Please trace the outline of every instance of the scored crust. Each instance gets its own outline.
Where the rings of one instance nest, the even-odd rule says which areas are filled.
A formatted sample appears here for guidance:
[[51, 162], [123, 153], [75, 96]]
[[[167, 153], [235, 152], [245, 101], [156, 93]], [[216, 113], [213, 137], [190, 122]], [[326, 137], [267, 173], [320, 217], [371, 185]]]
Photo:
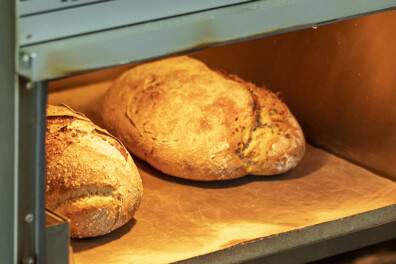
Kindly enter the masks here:
[[285, 104], [278, 99], [277, 95], [263, 88], [258, 87], [235, 76], [213, 71], [200, 61], [184, 56], [155, 61], [137, 66], [126, 72], [114, 82], [104, 97], [101, 110], [102, 122], [106, 128], [120, 139], [131, 152], [166, 174], [188, 179], [208, 181], [237, 178], [248, 174], [267, 175], [279, 174], [294, 168], [302, 158], [305, 150], [305, 141], [301, 128]]
[[70, 219], [70, 236], [76, 238], [91, 237], [106, 234], [121, 226], [130, 220], [139, 206], [142, 196], [142, 182], [138, 171], [129, 153], [120, 142], [105, 130], [99, 128], [83, 115], [74, 111], [63, 105], [57, 106], [47, 105], [46, 156], [46, 207]]

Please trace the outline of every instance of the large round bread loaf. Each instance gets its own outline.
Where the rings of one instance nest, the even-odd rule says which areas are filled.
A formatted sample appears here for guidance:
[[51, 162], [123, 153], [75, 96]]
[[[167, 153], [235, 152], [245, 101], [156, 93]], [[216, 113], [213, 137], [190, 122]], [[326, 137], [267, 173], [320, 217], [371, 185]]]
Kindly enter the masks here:
[[47, 105], [46, 157], [46, 207], [70, 219], [70, 236], [76, 238], [91, 237], [106, 234], [121, 226], [130, 220], [139, 206], [142, 196], [142, 182], [138, 171], [130, 155], [120, 142], [106, 131], [93, 124], [89, 119], [65, 106], [57, 106]]
[[237, 178], [248, 174], [271, 175], [285, 172], [295, 167], [302, 158], [305, 150], [305, 141], [301, 128], [285, 104], [278, 99], [277, 95], [265, 89], [244, 81], [235, 76], [220, 73], [212, 70], [198, 60], [184, 56], [165, 59], [136, 66], [119, 77], [105, 94], [101, 113], [103, 125], [121, 140], [130, 151], [164, 173], [182, 178], [207, 181]]

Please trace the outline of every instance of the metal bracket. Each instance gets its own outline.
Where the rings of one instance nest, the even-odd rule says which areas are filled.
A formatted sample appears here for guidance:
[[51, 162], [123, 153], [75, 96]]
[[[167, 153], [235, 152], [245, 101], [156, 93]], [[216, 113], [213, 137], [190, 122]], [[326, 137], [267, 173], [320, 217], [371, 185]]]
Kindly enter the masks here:
[[[19, 57], [19, 68], [24, 72], [30, 73], [32, 72], [33, 62], [37, 54], [33, 53], [20, 52]], [[34, 88], [34, 84], [32, 82], [28, 81], [25, 84], [25, 88], [28, 90]]]

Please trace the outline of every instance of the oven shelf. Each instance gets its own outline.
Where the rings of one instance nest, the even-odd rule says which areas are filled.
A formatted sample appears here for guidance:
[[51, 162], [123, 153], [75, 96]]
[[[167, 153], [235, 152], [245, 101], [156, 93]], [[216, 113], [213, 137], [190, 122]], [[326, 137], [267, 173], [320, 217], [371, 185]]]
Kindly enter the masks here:
[[[268, 177], [253, 176], [222, 182], [195, 182], [164, 175], [147, 164], [135, 158], [136, 163], [142, 176], [144, 191], [143, 201], [133, 220], [114, 232], [101, 237], [71, 241], [75, 263], [165, 263], [181, 261], [183, 263], [235, 263], [266, 260], [271, 263], [301, 263], [323, 258], [390, 239], [396, 238], [396, 183], [373, 173], [315, 147], [308, 145], [306, 155], [297, 168], [286, 174]], [[100, 119], [98, 113], [102, 96], [112, 81], [104, 81], [97, 83], [77, 86], [64, 90], [56, 90], [49, 94], [49, 104], [66, 103], [76, 110], [84, 113], [100, 126]], [[73, 86], [72, 78], [65, 86]]]
[[[30, 45], [20, 46], [20, 53], [19, 74], [33, 81], [39, 81], [58, 78], [76, 73], [155, 58], [172, 54], [184, 53], [211, 46], [238, 41], [294, 30], [336, 22], [345, 19], [396, 8], [396, 0], [367, 0], [355, 1], [347, 3], [343, 0], [289, 0], [285, 1], [271, 0], [249, 1], [249, 2], [213, 9], [123, 26], [111, 29], [95, 29], [95, 31], [74, 36], [63, 35], [57, 36], [57, 40]], [[56, 21], [61, 26], [64, 21]], [[94, 25], [95, 18], [89, 22]], [[117, 9], [108, 9], [110, 13]], [[109, 1], [115, 3], [119, 1]]]
[[140, 171], [144, 186], [144, 196], [143, 201], [134, 219], [111, 234], [96, 238], [71, 241], [76, 263], [170, 263], [178, 261], [189, 263], [238, 263], [264, 258], [268, 260], [281, 259], [280, 263], [302, 263], [319, 259], [390, 239], [396, 237], [396, 184], [316, 148], [309, 146], [304, 161], [293, 171], [284, 175], [271, 177], [248, 176], [244, 178], [227, 182], [200, 183], [177, 179], [160, 173], [145, 163], [135, 159]]

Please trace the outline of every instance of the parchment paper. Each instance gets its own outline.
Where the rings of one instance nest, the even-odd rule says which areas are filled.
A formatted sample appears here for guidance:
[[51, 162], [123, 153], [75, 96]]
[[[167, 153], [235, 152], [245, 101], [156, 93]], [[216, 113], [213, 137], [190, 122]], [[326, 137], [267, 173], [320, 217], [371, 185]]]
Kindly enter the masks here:
[[[391, 205], [396, 203], [396, 183], [384, 178], [308, 144], [306, 155], [297, 168], [286, 174], [274, 176], [247, 176], [243, 178], [224, 182], [197, 182], [179, 179], [162, 174], [147, 164], [135, 158], [143, 180], [144, 192], [142, 203], [133, 220], [112, 233], [101, 237], [71, 241], [74, 252], [75, 264], [84, 263], [167, 263], [189, 258], [226, 248], [241, 243], [329, 221]], [[82, 87], [50, 94], [49, 103], [65, 103], [77, 110], [82, 112], [100, 125], [100, 120], [97, 113], [101, 96], [108, 86], [108, 82]]]

